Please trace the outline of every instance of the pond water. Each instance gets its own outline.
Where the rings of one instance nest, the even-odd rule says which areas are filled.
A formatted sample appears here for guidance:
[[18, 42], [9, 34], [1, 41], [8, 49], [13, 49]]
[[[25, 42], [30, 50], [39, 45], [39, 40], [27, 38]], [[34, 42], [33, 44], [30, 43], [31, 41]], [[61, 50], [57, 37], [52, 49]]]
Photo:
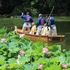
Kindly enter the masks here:
[[57, 30], [58, 34], [62, 34], [65, 35], [65, 40], [62, 42], [57, 43], [53, 43], [51, 44], [56, 44], [61, 45], [62, 50], [63, 49], [70, 50], [70, 22], [64, 22], [60, 23], [62, 22], [57, 23], [56, 21]]

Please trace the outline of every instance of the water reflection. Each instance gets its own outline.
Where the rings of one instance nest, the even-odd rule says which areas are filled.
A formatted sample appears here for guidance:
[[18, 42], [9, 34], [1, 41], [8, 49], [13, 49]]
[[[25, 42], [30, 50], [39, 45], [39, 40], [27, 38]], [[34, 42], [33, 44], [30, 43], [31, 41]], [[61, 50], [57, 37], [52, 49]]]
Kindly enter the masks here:
[[54, 43], [50, 43], [51, 46], [51, 44], [56, 45], [54, 44], [58, 45], [61, 45], [62, 50], [63, 49], [70, 50], [70, 22], [58, 22], [60, 23], [56, 22], [57, 30], [58, 34], [61, 35], [59, 34], [65, 35], [65, 40], [62, 42]]

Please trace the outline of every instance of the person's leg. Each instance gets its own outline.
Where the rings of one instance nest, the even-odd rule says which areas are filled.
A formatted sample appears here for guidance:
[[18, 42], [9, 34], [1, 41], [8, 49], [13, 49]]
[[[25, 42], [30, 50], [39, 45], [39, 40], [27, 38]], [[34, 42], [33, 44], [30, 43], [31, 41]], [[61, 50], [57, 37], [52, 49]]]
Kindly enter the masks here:
[[26, 23], [24, 23], [22, 29], [23, 34], [26, 29]]
[[57, 33], [56, 26], [54, 26], [52, 31], [52, 35], [55, 36], [57, 36]]
[[38, 26], [36, 34], [37, 35], [41, 34], [40, 33], [40, 28]]
[[30, 22], [27, 22], [26, 28], [27, 26], [27, 31], [30, 32], [30, 28], [31, 26]]
[[27, 31], [30, 32], [30, 27], [27, 27]]
[[22, 29], [23, 34], [24, 32], [26, 29], [27, 28], [23, 26]]

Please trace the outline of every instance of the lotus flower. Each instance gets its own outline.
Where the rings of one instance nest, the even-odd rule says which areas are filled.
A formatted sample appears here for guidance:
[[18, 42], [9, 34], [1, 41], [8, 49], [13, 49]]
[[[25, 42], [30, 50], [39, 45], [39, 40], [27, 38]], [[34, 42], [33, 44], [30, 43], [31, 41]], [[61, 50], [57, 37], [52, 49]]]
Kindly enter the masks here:
[[22, 38], [23, 38], [25, 34], [20, 34], [19, 37]]
[[48, 52], [44, 51], [41, 53], [45, 54]]
[[26, 54], [25, 53], [25, 52], [21, 50], [20, 53], [22, 55]]
[[65, 69], [69, 66], [66, 64], [61, 64], [61, 67]]
[[45, 54], [49, 51], [48, 50], [47, 48], [43, 48], [43, 54]]
[[42, 70], [43, 66], [43, 64], [41, 64], [40, 66], [39, 64], [38, 70]]
[[52, 55], [52, 52], [48, 52], [47, 54]]
[[5, 42], [6, 40], [6, 38], [2, 38], [1, 41], [1, 42]]
[[48, 48], [43, 48], [43, 51], [47, 51], [48, 53]]

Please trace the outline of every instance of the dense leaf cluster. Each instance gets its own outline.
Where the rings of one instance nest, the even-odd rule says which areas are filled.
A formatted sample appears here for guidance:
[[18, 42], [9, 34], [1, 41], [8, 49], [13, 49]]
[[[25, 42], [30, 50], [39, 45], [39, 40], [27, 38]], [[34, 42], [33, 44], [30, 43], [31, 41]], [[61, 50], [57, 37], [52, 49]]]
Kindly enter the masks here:
[[[32, 14], [32, 12], [35, 13], [36, 12], [45, 14], [49, 14], [53, 6], [55, 7], [53, 14], [64, 15], [70, 15], [70, 0], [0, 0], [0, 14], [9, 14], [13, 12], [16, 7], [17, 9], [17, 7], [22, 11], [30, 11]], [[38, 11], [33, 11], [36, 10]], [[17, 12], [17, 11], [16, 10], [16, 12]]]
[[1, 29], [3, 32], [0, 33], [1, 34], [0, 39], [0, 70], [70, 70], [70, 51], [65, 51], [61, 52], [61, 46], [59, 45], [48, 46], [44, 43], [39, 41], [38, 42], [34, 42], [34, 43], [31, 41], [25, 36], [21, 38], [19, 37], [21, 36], [17, 35], [13, 32], [5, 33], [7, 32], [3, 30], [5, 29]]

